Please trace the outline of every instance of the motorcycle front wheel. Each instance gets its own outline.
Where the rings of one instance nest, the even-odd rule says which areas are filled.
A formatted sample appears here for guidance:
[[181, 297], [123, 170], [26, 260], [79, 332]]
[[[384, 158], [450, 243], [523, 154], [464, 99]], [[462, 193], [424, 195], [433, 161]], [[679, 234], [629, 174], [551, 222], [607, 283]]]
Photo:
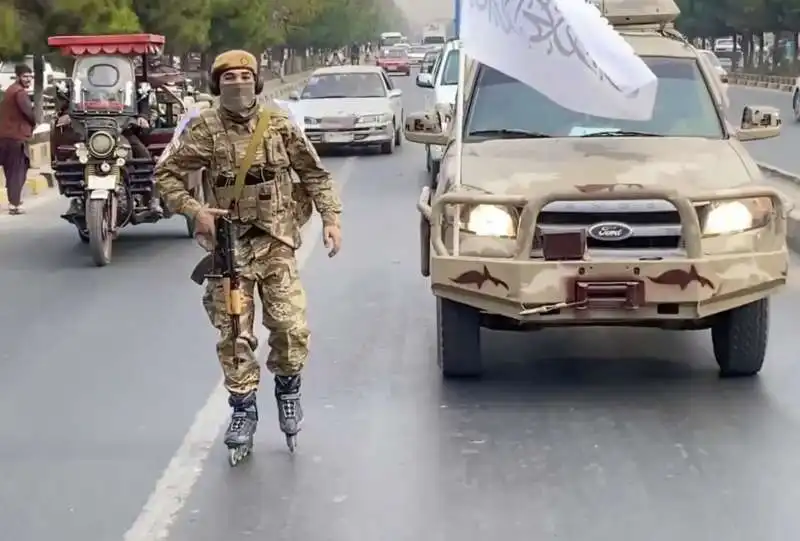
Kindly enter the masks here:
[[88, 243], [92, 259], [96, 266], [103, 267], [111, 263], [113, 238], [112, 237], [110, 219], [111, 209], [108, 199], [89, 199], [86, 206], [86, 221], [88, 233]]

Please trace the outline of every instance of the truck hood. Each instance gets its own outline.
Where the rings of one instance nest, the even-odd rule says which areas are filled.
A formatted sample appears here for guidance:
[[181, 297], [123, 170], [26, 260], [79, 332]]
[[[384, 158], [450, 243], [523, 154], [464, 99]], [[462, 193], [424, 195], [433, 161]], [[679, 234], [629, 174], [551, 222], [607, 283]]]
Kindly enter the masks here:
[[327, 117], [336, 117], [354, 115], [372, 115], [389, 113], [391, 109], [387, 98], [338, 98], [336, 99], [316, 99], [300, 100], [298, 109], [305, 116], [316, 118]]
[[[579, 185], [584, 193], [606, 190], [611, 184], [630, 184], [674, 189], [687, 197], [750, 184], [760, 179], [757, 166], [746, 154], [740, 155], [731, 140], [711, 140], [699, 138], [634, 138], [612, 137], [600, 139], [584, 139], [572, 138], [525, 140], [496, 140], [464, 144], [462, 185], [492, 194], [530, 195], [545, 185], [550, 192], [554, 185], [561, 185], [566, 189]], [[455, 162], [450, 158], [445, 166], [448, 179], [455, 173]]]

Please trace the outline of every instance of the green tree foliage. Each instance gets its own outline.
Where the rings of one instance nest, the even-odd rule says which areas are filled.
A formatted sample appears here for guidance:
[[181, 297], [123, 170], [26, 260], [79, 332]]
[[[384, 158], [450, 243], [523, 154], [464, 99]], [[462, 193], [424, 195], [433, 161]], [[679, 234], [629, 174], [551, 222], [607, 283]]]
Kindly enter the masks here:
[[157, 0], [137, 0], [132, 4], [142, 29], [149, 33], [161, 34], [168, 37], [166, 46], [168, 50], [180, 54], [190, 50], [204, 48], [208, 45], [211, 26], [212, 0], [189, 0], [171, 1]]
[[331, 48], [355, 41], [362, 43], [368, 41], [376, 42], [380, 33], [385, 31], [404, 30], [408, 25], [406, 18], [392, 0], [324, 0], [315, 15], [305, 26], [297, 28], [286, 37], [289, 43], [319, 48]]
[[0, 4], [0, 56], [5, 57], [10, 57], [17, 56], [22, 53], [22, 26], [19, 13], [13, 5], [5, 4]]
[[37, 116], [41, 117], [42, 109], [43, 69], [44, 64], [42, 55], [48, 52], [47, 36], [67, 33], [130, 32], [139, 30], [139, 21], [131, 7], [130, 0], [0, 0], [0, 55], [4, 58], [13, 60], [29, 54], [34, 55], [35, 87], [35, 107]]
[[283, 46], [303, 51], [308, 48], [327, 49], [344, 46], [353, 42], [376, 41], [380, 31], [404, 30], [408, 27], [406, 19], [392, 0], [79, 0], [0, 0], [0, 59], [18, 60], [27, 55], [34, 55], [35, 79], [38, 111], [41, 111], [42, 74], [45, 54], [57, 65], [60, 57], [48, 49], [47, 38], [53, 35], [107, 34], [143, 31], [165, 35], [167, 39], [167, 53], [174, 55], [200, 53], [208, 56], [229, 48], [242, 48], [257, 52]]
[[281, 40], [281, 34], [273, 20], [271, 7], [274, 5], [272, 0], [211, 0], [209, 35], [207, 51], [213, 53], [232, 48], [241, 48], [255, 51], [264, 50]]
[[800, 32], [800, 0], [676, 0], [681, 10], [681, 15], [677, 22], [679, 29], [690, 38], [707, 40], [707, 45], [717, 38], [724, 37], [735, 37], [736, 49], [731, 56], [734, 61], [747, 69], [755, 67], [765, 71], [797, 71], [798, 32]]
[[192, 52], [214, 52], [228, 48], [244, 48], [252, 50], [263, 50], [276, 45], [295, 45], [303, 47], [338, 47], [354, 41], [375, 41], [380, 32], [407, 28], [407, 21], [393, 0], [183, 0], [179, 1], [149, 0], [0, 0], [0, 57], [11, 58], [26, 54], [48, 53], [46, 41], [49, 35], [120, 33], [141, 31], [164, 34], [167, 38], [168, 49], [176, 54]]

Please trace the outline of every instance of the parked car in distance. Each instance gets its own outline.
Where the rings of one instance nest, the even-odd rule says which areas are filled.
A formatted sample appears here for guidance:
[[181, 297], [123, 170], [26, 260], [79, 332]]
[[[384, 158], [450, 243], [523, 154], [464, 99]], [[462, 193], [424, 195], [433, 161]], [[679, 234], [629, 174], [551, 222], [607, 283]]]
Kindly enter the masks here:
[[728, 72], [723, 66], [719, 59], [713, 51], [707, 50], [700, 50], [697, 52], [710, 62], [715, 71], [719, 76], [723, 83], [728, 83]]
[[414, 65], [419, 65], [429, 50], [427, 46], [420, 45], [411, 46], [408, 50], [408, 55], [410, 63]]
[[722, 65], [719, 58], [710, 50], [697, 50], [699, 62], [707, 63], [708, 70], [718, 75], [718, 81], [716, 81], [719, 86], [720, 93], [722, 94], [723, 100], [725, 107], [730, 107], [730, 102], [728, 94], [728, 85], [729, 77], [728, 72]]
[[389, 74], [402, 74], [406, 76], [410, 76], [411, 68], [409, 57], [406, 48], [394, 47], [383, 50], [380, 56], [376, 59], [376, 65], [384, 69]]

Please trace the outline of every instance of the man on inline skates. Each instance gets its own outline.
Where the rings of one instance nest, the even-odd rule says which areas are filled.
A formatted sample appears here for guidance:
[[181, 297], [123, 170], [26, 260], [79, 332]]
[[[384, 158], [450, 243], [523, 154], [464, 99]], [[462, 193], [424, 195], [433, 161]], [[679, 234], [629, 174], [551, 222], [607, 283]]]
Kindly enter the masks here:
[[[339, 250], [341, 242], [340, 222], [341, 204], [330, 175], [300, 128], [282, 110], [261, 108], [257, 96], [262, 89], [256, 58], [246, 51], [234, 50], [218, 55], [210, 72], [210, 90], [219, 97], [219, 104], [199, 112], [182, 133], [174, 150], [156, 166], [156, 182], [160, 194], [167, 207], [194, 220], [197, 240], [213, 251], [216, 237], [216, 221], [224, 216], [233, 222], [234, 265], [238, 271], [241, 315], [231, 317], [229, 281], [209, 276], [202, 302], [212, 325], [219, 331], [217, 350], [233, 414], [224, 438], [232, 466], [250, 453], [258, 419], [256, 396], [260, 381], [260, 367], [255, 355], [258, 342], [253, 332], [256, 293], [261, 298], [263, 324], [269, 329], [267, 369], [273, 373], [280, 426], [292, 451], [303, 419], [300, 397], [301, 372], [308, 357], [309, 330], [306, 318], [306, 296], [298, 275], [295, 253], [301, 242], [300, 228], [310, 219], [312, 202], [322, 217], [324, 242], [333, 257]], [[212, 172], [210, 183], [216, 208], [205, 207], [191, 196], [184, 181], [186, 173], [204, 168]], [[230, 145], [221, 153], [219, 144]]]

